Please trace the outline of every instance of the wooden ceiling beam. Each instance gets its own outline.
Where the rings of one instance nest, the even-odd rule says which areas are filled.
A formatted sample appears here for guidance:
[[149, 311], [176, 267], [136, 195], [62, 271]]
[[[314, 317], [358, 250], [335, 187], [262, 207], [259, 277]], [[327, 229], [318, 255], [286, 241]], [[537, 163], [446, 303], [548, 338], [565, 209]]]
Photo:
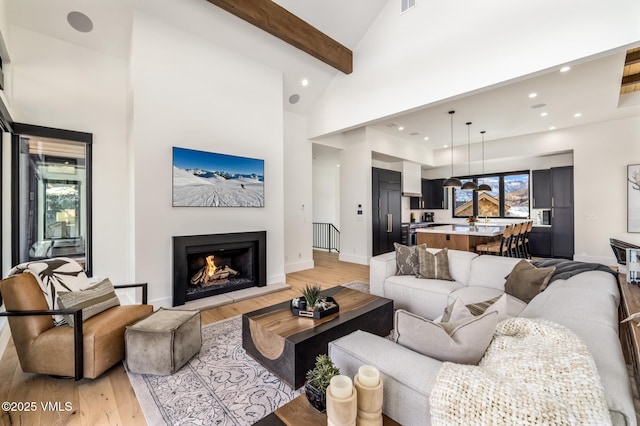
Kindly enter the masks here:
[[346, 74], [350, 74], [353, 70], [352, 51], [271, 0], [206, 0], [213, 4], [301, 50], [341, 71]]
[[629, 74], [631, 75], [624, 76], [622, 79], [621, 86], [626, 86], [631, 84], [640, 83], [640, 74]]
[[636, 50], [638, 51], [630, 51], [626, 53], [625, 64], [625, 66], [631, 65], [640, 62], [640, 50]]

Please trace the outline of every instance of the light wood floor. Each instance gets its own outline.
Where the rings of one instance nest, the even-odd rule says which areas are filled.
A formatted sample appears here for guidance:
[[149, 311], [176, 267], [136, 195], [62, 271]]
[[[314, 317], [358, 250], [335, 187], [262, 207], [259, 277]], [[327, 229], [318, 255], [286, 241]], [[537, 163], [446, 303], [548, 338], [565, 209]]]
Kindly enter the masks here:
[[[0, 401], [26, 402], [33, 401], [37, 403], [37, 410], [33, 412], [7, 412], [0, 409], [0, 425], [36, 425], [40, 424], [53, 425], [147, 425], [122, 363], [118, 364], [94, 380], [84, 379], [78, 382], [22, 372], [11, 340], [0, 361]], [[369, 266], [340, 262], [337, 254], [315, 251], [314, 255], [315, 269], [288, 274], [286, 280], [292, 289], [251, 299], [202, 312], [202, 323], [207, 324], [231, 317], [260, 308], [291, 299], [300, 295], [299, 289], [310, 283], [318, 284], [324, 289], [355, 281], [369, 282]], [[62, 411], [46, 411], [40, 406], [41, 402], [61, 403]], [[71, 402], [72, 410], [64, 411], [66, 402]]]

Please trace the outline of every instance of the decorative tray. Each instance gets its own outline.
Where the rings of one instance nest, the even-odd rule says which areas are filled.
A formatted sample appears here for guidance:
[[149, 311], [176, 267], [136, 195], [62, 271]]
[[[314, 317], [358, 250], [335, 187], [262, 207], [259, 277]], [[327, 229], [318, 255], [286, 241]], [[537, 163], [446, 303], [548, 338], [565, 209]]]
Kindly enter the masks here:
[[293, 299], [291, 303], [291, 307], [293, 315], [303, 317], [318, 319], [334, 313], [339, 312], [339, 306], [333, 297], [328, 296], [321, 300], [326, 304], [326, 308], [322, 310], [313, 310], [299, 309], [300, 301], [304, 301], [303, 297]]

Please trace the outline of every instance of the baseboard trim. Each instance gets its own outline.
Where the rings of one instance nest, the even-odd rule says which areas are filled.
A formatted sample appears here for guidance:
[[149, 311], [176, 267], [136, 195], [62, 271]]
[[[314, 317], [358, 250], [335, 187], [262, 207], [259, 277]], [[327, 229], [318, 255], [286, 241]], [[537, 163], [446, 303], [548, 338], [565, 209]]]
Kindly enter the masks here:
[[286, 264], [285, 265], [285, 274], [292, 273], [300, 271], [314, 268], [314, 261], [312, 260], [307, 260], [299, 262]]
[[340, 261], [359, 264], [364, 265], [369, 265], [369, 257], [363, 256], [351, 255], [340, 253], [339, 258]]

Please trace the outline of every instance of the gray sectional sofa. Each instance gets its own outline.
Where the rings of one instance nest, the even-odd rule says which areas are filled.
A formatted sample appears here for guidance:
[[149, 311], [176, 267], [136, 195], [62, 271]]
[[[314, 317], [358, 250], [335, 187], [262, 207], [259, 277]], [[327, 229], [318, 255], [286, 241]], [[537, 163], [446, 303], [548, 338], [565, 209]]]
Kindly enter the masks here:
[[[527, 304], [508, 295], [508, 315], [549, 320], [569, 328], [581, 338], [593, 356], [603, 387], [613, 425], [637, 425], [629, 379], [618, 335], [618, 323], [617, 308], [620, 298], [615, 275], [600, 271], [588, 271], [565, 279], [557, 279]], [[457, 298], [466, 303], [476, 303], [504, 294], [505, 277], [509, 274], [519, 259], [477, 255], [473, 253], [450, 250], [448, 254], [450, 272], [454, 281], [426, 280], [409, 275], [397, 276], [395, 253], [388, 253], [372, 258], [370, 265], [370, 289], [372, 293], [395, 300], [394, 306], [434, 320], [441, 315], [447, 305]], [[405, 426], [430, 424], [429, 396], [443, 362], [413, 351], [390, 340], [361, 331], [357, 331], [329, 344], [329, 355], [345, 375], [354, 376], [361, 365], [370, 364], [378, 367], [384, 382], [384, 413]]]

